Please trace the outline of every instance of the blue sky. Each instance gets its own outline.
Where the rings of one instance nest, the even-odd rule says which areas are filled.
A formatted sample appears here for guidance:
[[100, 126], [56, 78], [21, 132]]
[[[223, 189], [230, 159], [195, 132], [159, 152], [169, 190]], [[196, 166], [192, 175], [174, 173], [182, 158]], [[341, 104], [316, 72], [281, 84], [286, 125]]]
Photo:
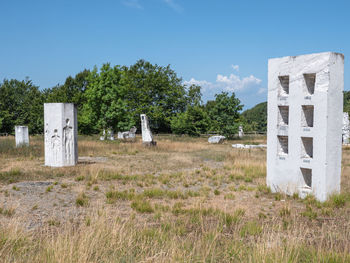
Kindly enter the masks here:
[[165, 66], [169, 64], [186, 83], [200, 83], [203, 87], [203, 100], [212, 99], [215, 93], [233, 90], [247, 108], [266, 100], [267, 76], [267, 62], [268, 58], [328, 51], [342, 52], [345, 56], [345, 90], [350, 89], [347, 58], [350, 53], [350, 1], [331, 0], [296, 0], [292, 1], [258, 0], [206, 0], [102, 0], [98, 1], [80, 0], [61, 1], [35, 0], [2, 0], [0, 6], [0, 80], [13, 78], [23, 79], [27, 76], [37, 85], [43, 88], [48, 88], [64, 82], [67, 76], [76, 74], [85, 68], [92, 69], [94, 65], [100, 66], [107, 61], [114, 65], [130, 65], [142, 58], [154, 63]]

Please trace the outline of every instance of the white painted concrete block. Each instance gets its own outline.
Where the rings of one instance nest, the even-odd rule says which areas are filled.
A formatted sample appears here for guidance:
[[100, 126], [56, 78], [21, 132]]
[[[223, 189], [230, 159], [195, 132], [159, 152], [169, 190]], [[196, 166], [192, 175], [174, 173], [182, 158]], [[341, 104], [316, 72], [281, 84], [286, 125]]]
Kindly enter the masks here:
[[341, 165], [341, 137], [343, 118], [344, 55], [338, 53], [326, 52], [299, 56], [270, 59], [268, 63], [268, 121], [267, 144], [267, 184], [273, 192], [283, 192], [289, 194], [297, 193], [302, 197], [312, 193], [319, 201], [325, 201], [329, 195], [340, 191]]
[[144, 114], [142, 114], [140, 115], [141, 119], [141, 123], [142, 139], [143, 143], [147, 145], [156, 145], [156, 143], [153, 139], [152, 133], [150, 129], [148, 119], [146, 115]]
[[45, 141], [45, 165], [54, 167], [73, 166], [77, 164], [78, 158], [77, 135], [77, 111], [75, 105], [71, 103], [44, 103], [44, 123]]
[[29, 146], [29, 137], [28, 126], [15, 126], [15, 135], [16, 147]]

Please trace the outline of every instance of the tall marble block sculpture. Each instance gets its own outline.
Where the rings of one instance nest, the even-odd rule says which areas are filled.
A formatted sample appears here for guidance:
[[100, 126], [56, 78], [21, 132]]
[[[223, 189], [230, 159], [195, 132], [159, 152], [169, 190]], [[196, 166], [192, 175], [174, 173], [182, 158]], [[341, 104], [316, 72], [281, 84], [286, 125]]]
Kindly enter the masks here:
[[29, 139], [28, 126], [15, 126], [15, 135], [16, 147], [29, 146]]
[[156, 141], [153, 140], [152, 132], [151, 131], [149, 125], [148, 119], [146, 115], [144, 114], [142, 114], [140, 115], [141, 119], [141, 124], [142, 138], [143, 144], [150, 146], [154, 146], [156, 145]]
[[285, 57], [268, 60], [268, 121], [267, 144], [267, 184], [273, 192], [283, 192], [289, 194], [297, 193], [302, 197], [312, 193], [319, 201], [325, 201], [330, 194], [340, 191], [342, 137], [343, 109], [343, 92], [344, 58], [342, 54], [328, 52], [294, 57]]
[[71, 103], [44, 103], [44, 109], [45, 153], [45, 165], [55, 167], [72, 166], [76, 165], [78, 159], [77, 136], [77, 111], [75, 105]]
[[342, 136], [342, 140], [344, 145], [345, 145], [349, 144], [350, 132], [350, 127], [349, 116], [347, 112], [343, 112], [343, 119]]

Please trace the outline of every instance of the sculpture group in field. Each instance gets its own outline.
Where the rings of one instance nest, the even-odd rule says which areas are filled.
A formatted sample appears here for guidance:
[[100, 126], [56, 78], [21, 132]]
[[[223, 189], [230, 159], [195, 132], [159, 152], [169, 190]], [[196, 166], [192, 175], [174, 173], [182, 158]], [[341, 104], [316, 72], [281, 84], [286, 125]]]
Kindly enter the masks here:
[[[350, 129], [348, 113], [343, 113], [344, 63], [344, 56], [338, 53], [327, 52], [298, 56], [270, 59], [268, 63], [268, 120], [267, 141], [267, 184], [273, 192], [282, 192], [290, 195], [296, 193], [301, 197], [311, 194], [321, 201], [325, 201], [330, 195], [340, 191], [341, 164], [342, 144], [348, 144]], [[75, 105], [71, 103], [44, 103], [44, 112], [45, 165], [54, 167], [71, 166], [76, 165], [78, 160], [77, 133], [77, 111]], [[141, 121], [142, 143], [148, 146], [156, 146], [146, 114], [140, 114]], [[28, 126], [15, 126], [16, 147], [29, 145]], [[118, 139], [125, 140], [135, 140], [136, 126], [129, 131], [118, 133]], [[231, 147], [243, 149], [262, 148], [266, 145], [251, 145], [235, 144]], [[214, 136], [209, 138], [209, 143], [219, 143], [225, 140], [225, 136]], [[114, 132], [110, 129], [103, 133], [103, 139], [114, 139]], [[238, 134], [241, 139], [245, 133], [240, 125]]]

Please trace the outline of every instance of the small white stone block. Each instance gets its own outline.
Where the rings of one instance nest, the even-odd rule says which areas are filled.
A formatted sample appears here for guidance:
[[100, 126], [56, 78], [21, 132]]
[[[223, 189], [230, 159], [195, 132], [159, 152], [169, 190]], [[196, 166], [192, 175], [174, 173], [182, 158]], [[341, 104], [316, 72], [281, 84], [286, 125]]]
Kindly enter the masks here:
[[143, 143], [147, 145], [156, 145], [156, 143], [153, 139], [152, 133], [150, 129], [148, 119], [146, 115], [145, 114], [141, 114], [140, 116], [141, 120], [141, 124], [142, 138]]
[[289, 194], [298, 193], [302, 198], [311, 193], [320, 201], [326, 201], [330, 194], [340, 192], [342, 141], [343, 105], [344, 67], [344, 56], [338, 53], [326, 52], [316, 54], [270, 59], [268, 63], [268, 120], [267, 143], [267, 184], [273, 192], [282, 192]]
[[345, 145], [349, 144], [350, 132], [350, 127], [349, 116], [347, 112], [343, 112], [343, 119], [342, 136], [342, 140], [344, 145]]
[[29, 137], [28, 126], [15, 126], [15, 135], [16, 147], [27, 146], [29, 146]]
[[212, 136], [208, 138], [208, 142], [212, 144], [216, 144], [223, 143], [226, 138], [225, 136], [217, 135], [213, 136]]
[[54, 167], [73, 166], [77, 164], [78, 158], [77, 135], [77, 111], [75, 105], [71, 103], [44, 103], [44, 121], [45, 143], [45, 165]]

